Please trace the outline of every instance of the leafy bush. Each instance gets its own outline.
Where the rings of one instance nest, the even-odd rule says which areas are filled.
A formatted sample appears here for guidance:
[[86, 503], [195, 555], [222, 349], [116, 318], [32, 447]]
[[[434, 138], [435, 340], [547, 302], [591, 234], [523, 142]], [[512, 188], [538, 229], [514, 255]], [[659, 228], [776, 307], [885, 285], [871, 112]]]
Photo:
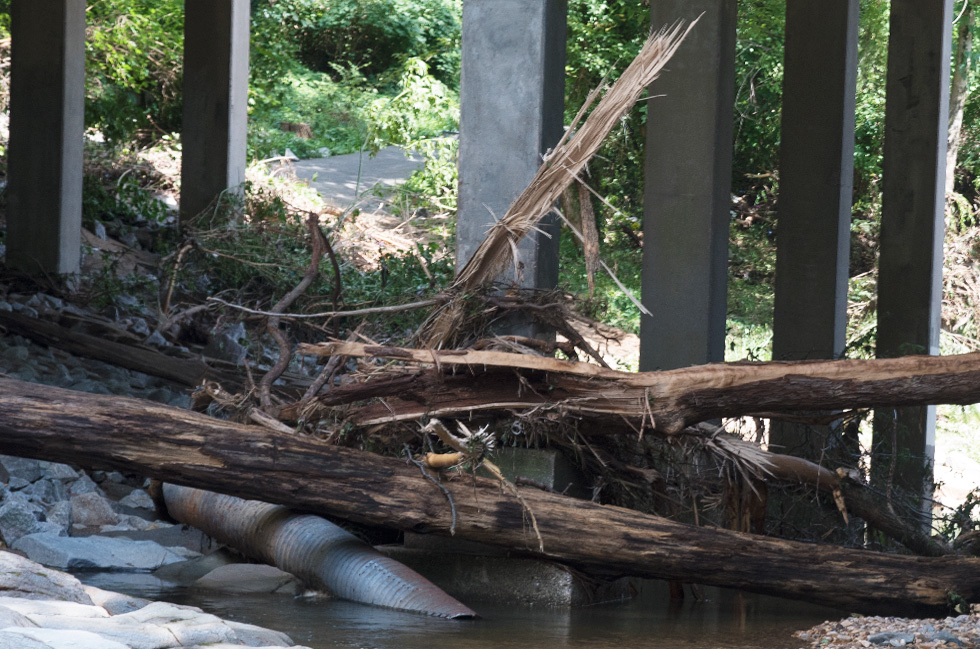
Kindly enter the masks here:
[[86, 125], [100, 130], [108, 141], [118, 143], [134, 141], [147, 142], [180, 130], [182, 111], [181, 81], [184, 19], [183, 0], [100, 0], [89, 4], [87, 15], [88, 26], [87, 41]]
[[[459, 0], [425, 0], [417, 3], [406, 0], [358, 0], [327, 4], [321, 0], [258, 0], [253, 6], [253, 33], [265, 36], [253, 39], [250, 96], [250, 156], [263, 158], [282, 153], [287, 147], [301, 157], [315, 156], [323, 146], [338, 154], [354, 152], [364, 148], [375, 151], [388, 144], [415, 145], [422, 139], [456, 128], [458, 121], [458, 51], [460, 8]], [[383, 47], [399, 48], [383, 63], [362, 64], [361, 58], [374, 52], [358, 21], [381, 20], [378, 13], [383, 5], [392, 11], [406, 9], [376, 29], [416, 34], [420, 40], [388, 39]], [[312, 62], [303, 52], [305, 39], [314, 34], [348, 44], [311, 69], [301, 62]], [[279, 130], [280, 121], [309, 123], [314, 136], [307, 140]], [[347, 25], [338, 16], [355, 15], [356, 20]], [[421, 46], [449, 48], [437, 54]], [[411, 29], [401, 24], [409, 20]]]
[[298, 58], [311, 69], [333, 75], [339, 70], [355, 68], [371, 78], [401, 64], [405, 58], [415, 57], [431, 59], [435, 76], [445, 83], [455, 83], [458, 78], [461, 0], [280, 0], [260, 0], [253, 4], [253, 18], [270, 27], [278, 26], [278, 32], [291, 43]]

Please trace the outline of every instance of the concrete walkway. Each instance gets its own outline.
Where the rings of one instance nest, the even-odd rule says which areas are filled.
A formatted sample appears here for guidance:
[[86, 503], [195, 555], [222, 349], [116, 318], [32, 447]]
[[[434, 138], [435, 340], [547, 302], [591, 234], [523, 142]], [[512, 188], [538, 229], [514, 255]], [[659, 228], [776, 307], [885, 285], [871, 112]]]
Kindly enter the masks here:
[[382, 196], [391, 195], [391, 189], [403, 183], [417, 170], [423, 167], [423, 158], [416, 153], [409, 158], [401, 147], [390, 146], [382, 149], [373, 159], [367, 152], [296, 161], [293, 165], [297, 176], [309, 182], [311, 186], [319, 192], [325, 203], [341, 208], [356, 206], [363, 211], [374, 211], [385, 204], [385, 200], [376, 196], [375, 188], [380, 189]]

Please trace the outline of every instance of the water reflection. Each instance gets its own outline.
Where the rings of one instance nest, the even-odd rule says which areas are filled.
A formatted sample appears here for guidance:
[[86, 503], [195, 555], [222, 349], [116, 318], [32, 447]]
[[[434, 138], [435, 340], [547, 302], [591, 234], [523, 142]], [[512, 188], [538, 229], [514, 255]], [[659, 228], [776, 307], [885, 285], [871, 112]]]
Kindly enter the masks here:
[[693, 649], [795, 649], [801, 645], [791, 633], [843, 614], [838, 611], [779, 599], [704, 587], [705, 601], [671, 602], [665, 582], [637, 581], [640, 595], [630, 603], [568, 610], [506, 607], [489, 602], [466, 602], [484, 617], [476, 621], [450, 621], [370, 607], [337, 600], [213, 594], [169, 586], [151, 578], [143, 579], [118, 575], [78, 575], [87, 583], [144, 597], [194, 605], [222, 617], [285, 631], [298, 643], [317, 649], [342, 647], [360, 649], [427, 649], [438, 646], [460, 649], [560, 648], [635, 649], [647, 647]]

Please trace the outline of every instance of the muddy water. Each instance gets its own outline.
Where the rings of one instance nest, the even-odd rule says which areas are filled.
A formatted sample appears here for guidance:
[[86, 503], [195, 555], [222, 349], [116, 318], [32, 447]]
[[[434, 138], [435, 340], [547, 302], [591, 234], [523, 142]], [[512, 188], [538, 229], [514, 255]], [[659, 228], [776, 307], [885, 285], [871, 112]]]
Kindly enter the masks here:
[[703, 649], [796, 649], [804, 644], [792, 638], [793, 631], [805, 629], [825, 620], [843, 617], [840, 611], [767, 597], [708, 588], [704, 589], [705, 602], [688, 600], [672, 605], [663, 582], [638, 582], [639, 596], [629, 603], [565, 610], [505, 607], [488, 602], [465, 602], [480, 613], [483, 619], [472, 621], [450, 621], [374, 608], [337, 600], [213, 594], [166, 586], [152, 581], [105, 575], [84, 579], [95, 585], [153, 599], [198, 606], [221, 617], [277, 629], [288, 633], [297, 643], [314, 648], [427, 649], [446, 646], [455, 649], [579, 648], [600, 649], [678, 648]]

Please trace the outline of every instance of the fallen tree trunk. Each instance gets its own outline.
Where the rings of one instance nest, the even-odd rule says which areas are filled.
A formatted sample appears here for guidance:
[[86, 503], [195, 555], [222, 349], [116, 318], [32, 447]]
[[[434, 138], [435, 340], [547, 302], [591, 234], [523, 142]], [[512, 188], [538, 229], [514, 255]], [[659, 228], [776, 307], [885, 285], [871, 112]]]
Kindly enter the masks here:
[[[443, 491], [420, 474], [418, 467], [399, 460], [329, 445], [308, 437], [286, 435], [129, 398], [87, 394], [0, 378], [0, 453], [134, 471], [152, 477], [365, 523], [448, 535], [454, 517]], [[938, 614], [947, 610], [952, 593], [970, 602], [980, 602], [980, 559], [955, 556], [928, 558], [883, 554], [802, 543], [687, 525], [617, 507], [604, 506], [522, 487], [519, 492], [536, 517], [545, 552], [536, 552], [537, 541], [521, 505], [495, 481], [466, 475], [442, 483], [455, 502], [457, 537], [508, 547], [569, 563], [597, 573], [684, 580], [772, 594], [868, 613], [905, 614]]]
[[[804, 411], [942, 404], [967, 404], [980, 402], [980, 353], [941, 357], [913, 356], [891, 359], [714, 364], [659, 372], [630, 373], [546, 357], [507, 353], [459, 350], [423, 350], [370, 346], [354, 343], [327, 343], [300, 346], [300, 353], [384, 358], [427, 367], [401, 368], [372, 375], [363, 384], [351, 384], [320, 397], [324, 409], [380, 396], [385, 400], [349, 411], [350, 421], [358, 426], [414, 420], [422, 416], [467, 416], [475, 413], [549, 407], [565, 412], [607, 419], [611, 414], [632, 421], [637, 428], [654, 428], [662, 434], [675, 434], [689, 426], [715, 418]], [[286, 407], [281, 416], [300, 414]]]

